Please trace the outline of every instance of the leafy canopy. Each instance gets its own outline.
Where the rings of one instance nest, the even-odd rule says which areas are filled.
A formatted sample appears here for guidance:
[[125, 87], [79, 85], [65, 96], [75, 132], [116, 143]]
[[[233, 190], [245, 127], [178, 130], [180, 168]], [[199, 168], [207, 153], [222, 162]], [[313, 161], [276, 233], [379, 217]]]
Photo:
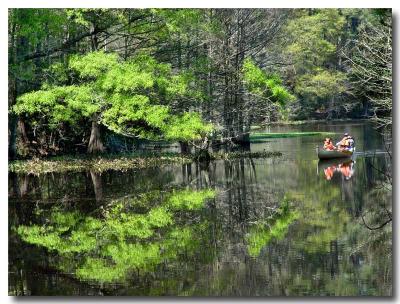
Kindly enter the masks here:
[[282, 84], [282, 81], [278, 75], [274, 74], [267, 74], [257, 66], [251, 59], [247, 58], [244, 62], [243, 66], [243, 70], [245, 85], [249, 92], [255, 95], [269, 100], [274, 103], [279, 103], [282, 107], [288, 102], [292, 101], [294, 98], [289, 92]]
[[77, 124], [80, 118], [96, 118], [100, 124], [117, 133], [151, 139], [186, 140], [192, 140], [199, 139], [212, 130], [212, 125], [203, 122], [199, 114], [190, 112], [178, 113], [173, 113], [169, 105], [177, 98], [189, 98], [197, 93], [190, 88], [190, 77], [174, 75], [169, 64], [160, 63], [150, 56], [144, 55], [139, 55], [128, 61], [123, 61], [115, 54], [107, 54], [101, 51], [90, 53], [84, 56], [78, 55], [72, 56], [65, 68], [67, 76], [61, 72], [59, 65], [52, 70], [64, 80], [68, 78], [68, 83], [60, 84], [60, 80], [56, 79], [55, 83], [45, 83], [41, 90], [28, 93], [19, 97], [13, 109], [17, 114], [36, 115], [47, 118], [51, 127], [56, 128], [59, 123]]

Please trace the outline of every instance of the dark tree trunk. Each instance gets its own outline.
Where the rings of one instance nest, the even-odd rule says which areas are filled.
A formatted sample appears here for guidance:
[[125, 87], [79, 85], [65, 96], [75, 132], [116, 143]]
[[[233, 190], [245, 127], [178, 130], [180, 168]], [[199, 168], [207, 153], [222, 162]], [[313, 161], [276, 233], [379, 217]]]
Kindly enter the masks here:
[[21, 140], [23, 145], [28, 145], [29, 143], [29, 138], [28, 138], [26, 130], [25, 123], [21, 118], [19, 118], [18, 123], [18, 129], [17, 129], [20, 135]]
[[[88, 147], [88, 153], [93, 154], [102, 153], [105, 149], [101, 139], [100, 125], [98, 123], [98, 117], [99, 116], [95, 115], [92, 120], [91, 134], [90, 137]], [[91, 29], [92, 33], [91, 38], [91, 43], [92, 51], [97, 51], [98, 49], [98, 45], [97, 28], [96, 24], [92, 24], [92, 28]]]
[[95, 198], [96, 202], [100, 202], [103, 198], [103, 192], [101, 176], [100, 174], [93, 171], [90, 171], [90, 173], [92, 180], [95, 196]]
[[100, 127], [97, 121], [96, 117], [92, 122], [91, 133], [89, 141], [88, 148], [87, 152], [91, 154], [95, 154], [104, 152], [105, 149], [101, 139]]
[[183, 141], [179, 141], [181, 152], [183, 154], [189, 154], [190, 152], [189, 144], [188, 143]]
[[[16, 88], [16, 80], [10, 67], [15, 63], [16, 50], [15, 45], [15, 33], [16, 25], [14, 22], [11, 27], [10, 40], [9, 54], [9, 58], [8, 85], [8, 109], [11, 110], [13, 105], [15, 104], [17, 91], [16, 93], [17, 86]], [[16, 158], [17, 156], [16, 144], [17, 130], [18, 116], [9, 111], [8, 122], [8, 126], [9, 130], [8, 135], [8, 143], [9, 141], [8, 150], [8, 156], [11, 160]]]
[[[8, 152], [9, 156], [8, 156], [10, 160], [15, 159], [17, 156], [17, 132], [18, 120], [18, 116], [12, 112], [10, 112], [9, 115], [8, 128], [9, 126], [9, 136], [8, 140], [9, 140]], [[17, 92], [16, 81], [14, 77], [9, 72], [8, 93], [8, 106], [11, 111], [12, 107], [16, 104], [16, 96]]]
[[15, 159], [17, 156], [16, 141], [17, 133], [17, 129], [18, 117], [14, 114], [9, 114], [9, 124], [8, 122], [9, 130], [9, 141], [8, 154], [8, 158], [11, 160]]

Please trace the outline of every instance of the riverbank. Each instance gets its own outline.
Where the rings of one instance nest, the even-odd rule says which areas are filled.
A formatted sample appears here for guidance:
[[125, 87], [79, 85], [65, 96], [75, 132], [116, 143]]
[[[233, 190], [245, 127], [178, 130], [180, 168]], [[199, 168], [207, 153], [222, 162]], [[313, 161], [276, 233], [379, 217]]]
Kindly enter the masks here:
[[[250, 126], [252, 131], [261, 130], [266, 127], [271, 126], [285, 126], [300, 125], [316, 123], [322, 123], [327, 121], [328, 120], [323, 120], [309, 119], [311, 120], [306, 120], [286, 121], [279, 121], [266, 123], [266, 124]], [[350, 122], [354, 121], [361, 122], [370, 121], [374, 122], [375, 120], [372, 118], [362, 118], [358, 119], [354, 118], [348, 118], [344, 119], [335, 119], [330, 121], [333, 122]]]
[[[89, 170], [97, 172], [101, 172], [111, 170], [125, 171], [131, 169], [139, 169], [151, 167], [158, 167], [173, 164], [183, 164], [193, 162], [194, 160], [191, 155], [185, 155], [174, 153], [163, 153], [159, 154], [151, 153], [132, 153], [122, 155], [108, 154], [97, 156], [63, 156], [46, 159], [40, 159], [18, 160], [9, 162], [8, 166], [9, 172], [29, 174], [40, 174], [56, 172], [76, 172]], [[210, 154], [212, 160], [227, 160], [241, 158], [263, 158], [278, 157], [283, 154], [279, 152], [264, 151], [262, 152], [245, 152], [213, 153]]]

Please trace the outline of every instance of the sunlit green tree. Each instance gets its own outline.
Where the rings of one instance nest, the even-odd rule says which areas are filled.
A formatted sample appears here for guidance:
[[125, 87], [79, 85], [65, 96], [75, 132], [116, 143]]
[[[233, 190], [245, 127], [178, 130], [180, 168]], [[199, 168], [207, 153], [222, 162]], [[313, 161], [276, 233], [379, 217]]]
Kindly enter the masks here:
[[41, 119], [46, 118], [51, 128], [56, 128], [61, 123], [67, 123], [72, 126], [78, 123], [83, 118], [92, 121], [92, 128], [87, 152], [100, 152], [104, 150], [100, 135], [99, 125], [103, 125], [114, 132], [128, 136], [134, 136], [147, 139], [190, 140], [200, 139], [212, 130], [212, 125], [203, 123], [199, 114], [191, 112], [176, 114], [171, 113], [169, 103], [175, 98], [191, 93], [185, 78], [172, 73], [170, 65], [159, 63], [154, 59], [145, 55], [139, 55], [128, 61], [123, 61], [115, 54], [107, 54], [103, 52], [93, 52], [83, 56], [73, 56], [66, 67], [58, 69], [58, 76], [68, 81], [68, 85], [45, 83], [41, 90], [25, 94], [19, 97], [13, 111], [19, 115], [35, 115]]

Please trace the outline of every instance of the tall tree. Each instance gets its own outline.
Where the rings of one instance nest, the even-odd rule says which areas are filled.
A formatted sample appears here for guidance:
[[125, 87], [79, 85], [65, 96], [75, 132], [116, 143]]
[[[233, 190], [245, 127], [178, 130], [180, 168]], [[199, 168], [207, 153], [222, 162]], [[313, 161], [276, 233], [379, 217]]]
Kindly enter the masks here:
[[123, 63], [116, 54], [106, 54], [102, 52], [93, 52], [83, 56], [75, 56], [71, 58], [67, 67], [70, 71], [69, 79], [72, 81], [68, 85], [47, 84], [40, 90], [25, 94], [19, 97], [14, 109], [15, 113], [27, 115], [41, 120], [45, 119], [51, 127], [57, 128], [61, 122], [76, 125], [83, 117], [92, 121], [92, 129], [88, 146], [88, 153], [96, 153], [104, 151], [97, 141], [93, 141], [93, 120], [96, 126], [96, 137], [100, 137], [100, 130], [98, 126], [100, 124], [117, 133], [144, 138], [175, 140], [199, 140], [211, 131], [211, 125], [203, 123], [199, 114], [189, 112], [179, 115], [171, 114], [168, 102], [177, 96], [186, 94], [186, 85], [178, 75], [172, 75], [169, 65], [160, 63], [146, 55], [136, 57]]
[[390, 10], [374, 10], [373, 18], [364, 22], [359, 28], [357, 37], [349, 41], [349, 48], [346, 53], [346, 62], [349, 68], [350, 75], [352, 82], [352, 90], [356, 96], [365, 99], [372, 104], [375, 118], [384, 126], [391, 126], [392, 122], [392, 18]]
[[295, 18], [288, 23], [286, 31], [289, 36], [288, 46], [286, 50], [289, 57], [293, 65], [291, 75], [294, 90], [298, 97], [298, 102], [296, 111], [297, 117], [305, 119], [313, 115], [322, 114], [324, 118], [333, 118], [335, 113], [339, 113], [343, 104], [339, 101], [347, 91], [347, 86], [346, 79], [341, 62], [340, 53], [338, 50], [341, 44], [341, 35], [343, 31], [345, 23], [345, 19], [338, 9], [306, 9], [296, 12]]

